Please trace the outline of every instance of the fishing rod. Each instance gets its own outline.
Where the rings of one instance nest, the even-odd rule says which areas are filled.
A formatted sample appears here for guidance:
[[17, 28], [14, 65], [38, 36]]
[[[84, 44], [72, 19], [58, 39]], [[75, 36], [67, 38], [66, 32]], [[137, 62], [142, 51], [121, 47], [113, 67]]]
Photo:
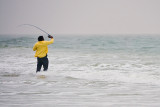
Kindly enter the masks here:
[[27, 25], [27, 26], [31, 26], [36, 28], [40, 30], [48, 35], [49, 38], [50, 34], [47, 33], [47, 32], [36, 26], [31, 24], [22, 24], [20, 25], [19, 26], [19, 27]]

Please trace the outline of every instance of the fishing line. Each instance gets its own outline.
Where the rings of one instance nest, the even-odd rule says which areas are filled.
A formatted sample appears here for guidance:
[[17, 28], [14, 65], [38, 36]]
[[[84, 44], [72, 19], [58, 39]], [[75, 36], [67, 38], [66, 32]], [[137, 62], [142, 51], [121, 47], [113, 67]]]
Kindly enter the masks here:
[[48, 36], [51, 35], [47, 33], [47, 32], [36, 26], [31, 24], [23, 24], [19, 25], [19, 27], [27, 25], [27, 26], [31, 26], [36, 28], [47, 34]]

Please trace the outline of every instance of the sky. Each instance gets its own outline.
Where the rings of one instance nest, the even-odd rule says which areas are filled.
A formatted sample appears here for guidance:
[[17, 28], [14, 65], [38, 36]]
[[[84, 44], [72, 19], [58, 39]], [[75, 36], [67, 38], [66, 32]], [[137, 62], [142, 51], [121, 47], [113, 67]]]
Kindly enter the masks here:
[[42, 32], [32, 27], [28, 26], [17, 27], [18, 25], [25, 24], [32, 24], [37, 26], [49, 33], [54, 34], [160, 34], [160, 0], [0, 0], [0, 34], [29, 34], [42, 33]]

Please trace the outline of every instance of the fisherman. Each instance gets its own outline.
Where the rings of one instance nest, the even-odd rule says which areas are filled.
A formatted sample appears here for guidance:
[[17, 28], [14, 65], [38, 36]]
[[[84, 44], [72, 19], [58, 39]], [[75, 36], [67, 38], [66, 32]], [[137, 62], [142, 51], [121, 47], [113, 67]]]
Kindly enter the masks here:
[[35, 44], [33, 48], [33, 51], [36, 51], [35, 56], [36, 58], [37, 56], [37, 67], [36, 74], [38, 71], [39, 73], [43, 64], [44, 71], [47, 71], [49, 62], [47, 57], [48, 49], [48, 45], [52, 44], [54, 41], [53, 36], [50, 35], [47, 37], [52, 39], [49, 41], [44, 41], [44, 37], [43, 36], [39, 36], [38, 38], [38, 42], [36, 43]]

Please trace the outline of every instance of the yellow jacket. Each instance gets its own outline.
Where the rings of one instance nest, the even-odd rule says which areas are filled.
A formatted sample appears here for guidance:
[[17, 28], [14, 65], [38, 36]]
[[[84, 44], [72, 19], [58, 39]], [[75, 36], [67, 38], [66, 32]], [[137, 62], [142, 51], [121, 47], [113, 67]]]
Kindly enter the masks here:
[[35, 44], [33, 48], [33, 51], [36, 51], [35, 56], [36, 57], [37, 57], [41, 58], [46, 56], [48, 52], [48, 46], [47, 48], [48, 45], [53, 43], [54, 41], [53, 37], [50, 41], [39, 41], [36, 43]]

